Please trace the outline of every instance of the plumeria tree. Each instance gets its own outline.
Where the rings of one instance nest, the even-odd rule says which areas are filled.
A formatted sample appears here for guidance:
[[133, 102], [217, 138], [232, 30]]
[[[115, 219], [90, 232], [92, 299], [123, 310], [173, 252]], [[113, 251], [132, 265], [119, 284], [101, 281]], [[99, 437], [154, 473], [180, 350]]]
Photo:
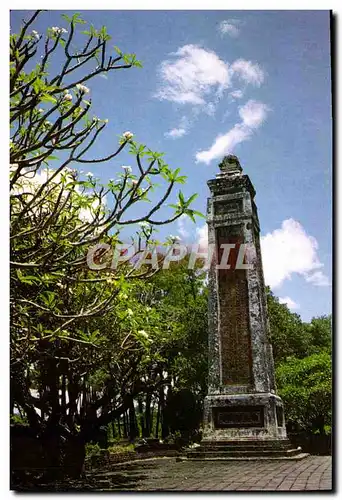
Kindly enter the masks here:
[[[110, 37], [105, 28], [88, 27], [78, 14], [62, 17], [66, 27], [51, 27], [42, 35], [32, 28], [41, 12], [37, 11], [22, 26], [20, 32], [10, 36], [10, 132], [11, 242], [11, 410], [20, 409], [39, 439], [55, 439], [55, 446], [45, 446], [51, 465], [67, 464], [68, 444], [72, 443], [72, 453], [80, 449], [78, 465], [83, 464], [84, 444], [89, 438], [91, 429], [123, 411], [138, 391], [149, 390], [147, 381], [144, 386], [142, 377], [128, 377], [136, 369], [144, 338], [142, 327], [136, 329], [134, 338], [124, 334], [119, 304], [125, 303], [127, 282], [151, 276], [155, 271], [146, 266], [138, 269], [130, 262], [124, 262], [112, 269], [105, 264], [112, 260], [112, 249], [120, 241], [121, 228], [141, 223], [136, 237], [136, 257], [146, 252], [146, 246], [154, 241], [154, 227], [170, 223], [185, 213], [193, 219], [197, 213], [189, 207], [195, 196], [186, 199], [180, 191], [166, 218], [159, 217], [160, 208], [166, 205], [177, 185], [186, 182], [179, 169], [171, 169], [160, 154], [135, 141], [132, 132], [121, 133], [114, 151], [102, 157], [93, 157], [91, 152], [108, 122], [91, 115], [91, 82], [97, 75], [142, 66], [134, 54], [126, 54], [116, 47], [112, 50], [108, 45]], [[80, 170], [83, 166], [116, 161], [123, 150], [130, 152], [136, 167], [125, 166], [115, 179], [103, 185], [90, 174], [84, 176]], [[105, 379], [107, 385], [89, 398], [90, 381], [86, 374], [101, 362], [110, 367]], [[146, 203], [151, 192], [155, 190], [159, 178], [165, 187], [155, 203]], [[120, 374], [122, 383], [118, 388], [111, 375], [115, 369]], [[89, 268], [87, 256], [94, 245], [93, 260], [95, 267]], [[104, 329], [109, 317], [112, 326], [110, 335], [104, 335]], [[52, 60], [58, 69], [51, 75], [50, 70]], [[138, 206], [132, 218], [130, 208]], [[53, 161], [58, 164], [58, 168], [50, 168]]]

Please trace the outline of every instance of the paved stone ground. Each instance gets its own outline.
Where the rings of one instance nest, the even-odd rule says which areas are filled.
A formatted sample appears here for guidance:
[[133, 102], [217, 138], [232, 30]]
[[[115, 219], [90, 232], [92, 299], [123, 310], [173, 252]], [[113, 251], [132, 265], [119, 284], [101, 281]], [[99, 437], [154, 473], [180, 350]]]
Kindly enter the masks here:
[[310, 456], [300, 461], [282, 460], [196, 462], [187, 461], [178, 463], [175, 459], [160, 459], [141, 461], [115, 465], [115, 470], [95, 474], [92, 479], [96, 479], [99, 489], [115, 491], [231, 491], [239, 490], [244, 491], [275, 491], [332, 490], [332, 461], [330, 456]]

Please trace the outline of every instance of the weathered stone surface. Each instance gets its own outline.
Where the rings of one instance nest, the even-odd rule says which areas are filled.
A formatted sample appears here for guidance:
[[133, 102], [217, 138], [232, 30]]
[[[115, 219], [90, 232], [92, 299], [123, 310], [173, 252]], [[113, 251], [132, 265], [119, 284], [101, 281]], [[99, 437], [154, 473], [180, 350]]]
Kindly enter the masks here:
[[[260, 244], [260, 229], [257, 208], [254, 201], [255, 190], [248, 176], [243, 174], [241, 166], [237, 157], [229, 155], [219, 164], [220, 170], [215, 179], [207, 181], [211, 194], [207, 206], [208, 240], [214, 251], [209, 273], [209, 386], [208, 395], [205, 400], [203, 445], [213, 442], [228, 442], [232, 440], [251, 441], [278, 440], [284, 444], [287, 440], [282, 400], [276, 395], [272, 349], [269, 340], [269, 325]], [[248, 247], [247, 258], [239, 263], [249, 264], [248, 268], [238, 267], [239, 250], [243, 244]], [[222, 268], [224, 248], [222, 245], [234, 245], [229, 254], [228, 267]]]

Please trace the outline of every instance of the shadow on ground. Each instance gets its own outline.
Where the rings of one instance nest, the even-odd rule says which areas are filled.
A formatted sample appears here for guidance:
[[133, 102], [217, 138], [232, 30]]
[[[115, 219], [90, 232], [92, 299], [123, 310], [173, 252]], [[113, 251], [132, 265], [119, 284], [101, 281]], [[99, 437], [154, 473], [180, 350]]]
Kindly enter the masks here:
[[83, 479], [78, 480], [58, 481], [46, 483], [41, 482], [38, 477], [29, 481], [25, 484], [14, 487], [13, 490], [24, 492], [47, 492], [96, 491], [131, 491], [139, 489], [139, 484], [150, 477], [151, 471], [157, 468], [161, 460], [154, 460], [150, 462], [139, 461], [123, 464], [114, 464], [109, 468], [103, 468], [96, 470], [88, 471]]

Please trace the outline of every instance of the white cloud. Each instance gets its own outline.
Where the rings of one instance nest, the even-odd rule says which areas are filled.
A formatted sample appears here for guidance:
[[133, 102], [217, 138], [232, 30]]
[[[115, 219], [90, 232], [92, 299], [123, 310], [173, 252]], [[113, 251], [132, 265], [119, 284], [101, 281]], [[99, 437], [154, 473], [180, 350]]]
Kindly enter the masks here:
[[224, 20], [219, 23], [218, 30], [221, 34], [221, 35], [225, 35], [227, 34], [232, 37], [236, 37], [239, 35], [240, 31], [239, 27], [240, 21], [239, 21], [235, 19], [231, 19], [227, 20]]
[[320, 281], [324, 281], [322, 271], [311, 273], [317, 269], [319, 269], [324, 266], [320, 261], [317, 254], [318, 248], [317, 240], [313, 237], [308, 235], [300, 223], [291, 218], [283, 221], [280, 229], [277, 229], [261, 238], [261, 246], [265, 280], [266, 284], [273, 288], [279, 288], [286, 279], [291, 279], [293, 274], [298, 274], [304, 277], [306, 281], [317, 284], [318, 278], [314, 278], [315, 275], [322, 274]]
[[225, 134], [221, 134], [217, 136], [213, 144], [208, 150], [200, 151], [196, 153], [196, 161], [208, 164], [214, 159], [221, 158], [224, 154], [231, 153], [236, 145], [250, 138], [254, 130], [255, 130], [265, 121], [269, 108], [264, 103], [252, 100], [249, 100], [245, 105], [239, 107], [239, 114], [242, 122], [237, 124]]
[[163, 135], [167, 138], [175, 139], [180, 138], [187, 134], [190, 126], [191, 125], [189, 121], [186, 116], [183, 116], [180, 121], [179, 126], [172, 129]]
[[244, 106], [239, 107], [239, 114], [245, 126], [253, 129], [259, 127], [265, 120], [269, 109], [264, 103], [253, 100], [249, 100]]
[[243, 97], [243, 91], [238, 89], [239, 90], [237, 90], [230, 92], [230, 96], [234, 99], [239, 99]]
[[165, 137], [174, 139], [183, 137], [187, 132], [185, 128], [174, 128], [169, 131], [170, 132], [165, 133]]
[[197, 243], [199, 246], [201, 251], [206, 251], [208, 248], [208, 228], [207, 224], [203, 224], [205, 225], [196, 228], [196, 231]]
[[230, 75], [228, 64], [219, 58], [215, 52], [204, 49], [197, 45], [186, 45], [177, 50], [177, 52], [170, 54], [177, 59], [163, 61], [159, 69], [159, 73], [162, 83], [156, 95], [160, 99], [185, 104], [200, 105], [204, 105], [209, 94], [216, 93], [220, 93], [230, 85]]
[[217, 136], [213, 144], [208, 150], [200, 151], [196, 153], [196, 162], [202, 162], [208, 164], [214, 159], [222, 157], [226, 153], [231, 152], [235, 146], [250, 137], [250, 131], [241, 125], [237, 124], [230, 130], [225, 134], [221, 134]]
[[289, 307], [288, 308], [293, 310], [300, 309], [300, 305], [290, 298], [291, 297], [285, 296], [287, 297], [281, 297], [280, 296], [279, 301], [281, 304], [285, 304]]
[[183, 213], [177, 221], [178, 231], [183, 240], [190, 236], [190, 232], [188, 228], [187, 227], [190, 220], [188, 216], [184, 214]]
[[230, 68], [230, 72], [232, 76], [236, 76], [245, 82], [245, 83], [254, 85], [258, 87], [263, 83], [265, 75], [263, 71], [260, 66], [256, 63], [242, 59], [237, 59], [239, 60], [234, 61]]
[[312, 274], [313, 275], [307, 276], [306, 277], [306, 281], [313, 284], [317, 286], [329, 286], [330, 284], [328, 277], [324, 275], [322, 271], [317, 271]]

